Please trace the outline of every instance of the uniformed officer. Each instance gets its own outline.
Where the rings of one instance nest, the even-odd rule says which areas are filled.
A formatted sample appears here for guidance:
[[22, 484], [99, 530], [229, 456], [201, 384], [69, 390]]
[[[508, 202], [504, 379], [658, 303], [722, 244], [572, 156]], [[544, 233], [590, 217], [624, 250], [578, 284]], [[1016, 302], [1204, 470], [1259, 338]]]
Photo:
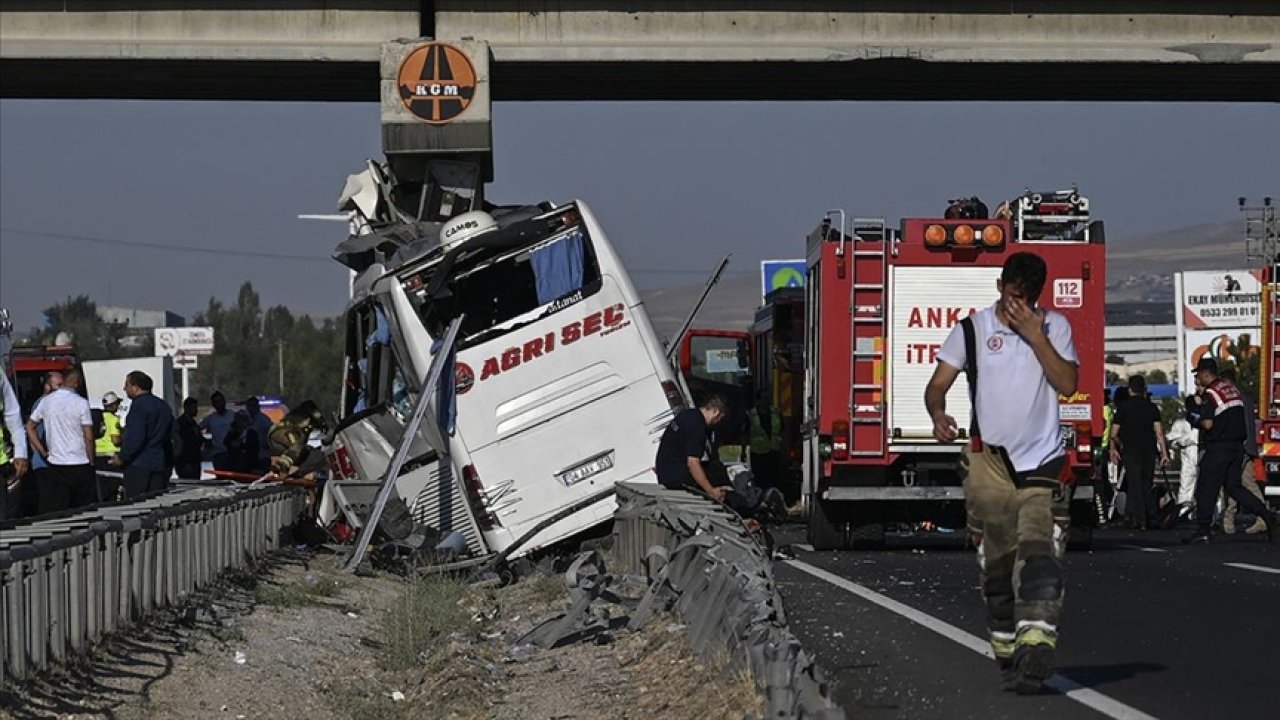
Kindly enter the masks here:
[[1068, 526], [1069, 489], [1061, 483], [1067, 463], [1059, 428], [1059, 395], [1070, 396], [1076, 392], [1078, 368], [1070, 324], [1061, 313], [1035, 307], [1048, 274], [1043, 260], [1032, 253], [1020, 252], [1008, 256], [997, 284], [1000, 300], [955, 326], [937, 355], [939, 362], [925, 392], [925, 403], [934, 423], [934, 437], [942, 442], [953, 442], [959, 436], [955, 419], [946, 414], [946, 394], [963, 368], [968, 374], [974, 409], [971, 443], [961, 452], [969, 530], [978, 552], [991, 643], [1005, 689], [1025, 694], [1038, 692], [1044, 681], [1053, 674], [1063, 591], [1061, 564]]
[[1242, 484], [1242, 464], [1244, 460], [1244, 445], [1247, 434], [1252, 431], [1253, 420], [1246, 418], [1245, 401], [1237, 387], [1220, 376], [1215, 358], [1206, 356], [1201, 358], [1195, 369], [1197, 383], [1204, 389], [1200, 422], [1201, 435], [1200, 440], [1201, 454], [1196, 491], [1196, 518], [1199, 529], [1183, 539], [1183, 543], [1206, 543], [1210, 541], [1212, 520], [1218, 494], [1223, 489], [1246, 511], [1266, 521], [1268, 534], [1274, 542], [1277, 538], [1278, 515], [1270, 511], [1264, 502], [1246, 491]]

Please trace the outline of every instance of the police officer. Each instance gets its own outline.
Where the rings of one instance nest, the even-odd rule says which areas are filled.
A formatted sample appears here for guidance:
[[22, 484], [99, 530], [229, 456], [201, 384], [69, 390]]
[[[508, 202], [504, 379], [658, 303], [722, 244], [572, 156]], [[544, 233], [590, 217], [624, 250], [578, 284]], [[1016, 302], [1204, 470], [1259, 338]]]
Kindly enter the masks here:
[[1196, 489], [1196, 518], [1199, 529], [1183, 539], [1183, 543], [1208, 543], [1211, 538], [1211, 526], [1218, 493], [1223, 489], [1246, 511], [1266, 521], [1268, 535], [1273, 542], [1277, 539], [1277, 516], [1269, 510], [1264, 502], [1247, 492], [1242, 484], [1242, 469], [1245, 439], [1252, 430], [1252, 421], [1246, 417], [1246, 403], [1237, 387], [1219, 375], [1218, 364], [1214, 358], [1207, 356], [1201, 358], [1195, 369], [1197, 382], [1203, 389], [1200, 425], [1200, 446], [1202, 451]]
[[1065, 549], [1070, 493], [1060, 482], [1067, 465], [1059, 427], [1059, 395], [1070, 396], [1077, 390], [1078, 363], [1069, 323], [1061, 313], [1035, 307], [1048, 275], [1044, 260], [1028, 252], [1017, 252], [1007, 258], [997, 284], [1000, 300], [954, 327], [938, 354], [938, 364], [925, 392], [925, 405], [934, 422], [934, 438], [948, 444], [959, 436], [955, 419], [946, 414], [946, 394], [963, 368], [968, 373], [974, 408], [972, 440], [961, 454], [969, 532], [978, 550], [990, 640], [1005, 689], [1034, 694], [1053, 673], [1063, 590], [1061, 559]]

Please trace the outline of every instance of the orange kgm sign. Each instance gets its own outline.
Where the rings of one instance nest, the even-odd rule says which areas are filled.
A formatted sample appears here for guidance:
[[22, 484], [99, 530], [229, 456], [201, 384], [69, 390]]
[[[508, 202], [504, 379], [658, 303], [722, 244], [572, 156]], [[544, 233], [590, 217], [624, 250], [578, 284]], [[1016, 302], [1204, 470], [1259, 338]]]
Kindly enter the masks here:
[[467, 109], [474, 97], [477, 79], [474, 67], [466, 54], [454, 46], [442, 43], [431, 43], [416, 47], [402, 61], [397, 73], [397, 83], [400, 96], [405, 106], [413, 115], [426, 122], [438, 125], [449, 123]]

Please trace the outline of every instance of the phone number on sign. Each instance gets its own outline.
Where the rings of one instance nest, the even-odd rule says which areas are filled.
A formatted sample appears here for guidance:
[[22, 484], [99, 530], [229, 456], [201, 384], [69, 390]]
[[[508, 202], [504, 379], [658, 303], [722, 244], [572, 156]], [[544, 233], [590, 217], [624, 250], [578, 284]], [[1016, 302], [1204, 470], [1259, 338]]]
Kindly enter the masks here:
[[1237, 317], [1256, 318], [1260, 312], [1257, 307], [1215, 307], [1199, 309], [1195, 312], [1202, 318], [1230, 318]]

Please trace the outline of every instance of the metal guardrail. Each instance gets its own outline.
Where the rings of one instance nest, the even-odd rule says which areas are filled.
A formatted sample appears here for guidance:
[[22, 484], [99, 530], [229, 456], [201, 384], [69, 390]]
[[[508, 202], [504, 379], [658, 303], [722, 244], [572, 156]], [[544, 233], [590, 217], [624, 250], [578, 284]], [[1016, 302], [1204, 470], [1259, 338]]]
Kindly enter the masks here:
[[[770, 558], [739, 517], [720, 504], [677, 490], [669, 490], [653, 484], [623, 483], [616, 485], [618, 500], [614, 529], [614, 552], [629, 572], [646, 574], [651, 582], [650, 594], [660, 595], [688, 625], [688, 636], [695, 651], [707, 657], [725, 650], [748, 667], [767, 702], [766, 717], [843, 720], [844, 713], [832, 700], [824, 674], [787, 627], [782, 601], [773, 578]], [[641, 622], [648, 611], [648, 595], [636, 613]]]
[[205, 487], [180, 488], [133, 504], [95, 508], [83, 513], [41, 520], [0, 532], [0, 689], [84, 654], [110, 633], [136, 622], [155, 610], [178, 602], [187, 594], [210, 583], [226, 569], [239, 567], [279, 546], [283, 532], [305, 507], [305, 492], [294, 487]]

